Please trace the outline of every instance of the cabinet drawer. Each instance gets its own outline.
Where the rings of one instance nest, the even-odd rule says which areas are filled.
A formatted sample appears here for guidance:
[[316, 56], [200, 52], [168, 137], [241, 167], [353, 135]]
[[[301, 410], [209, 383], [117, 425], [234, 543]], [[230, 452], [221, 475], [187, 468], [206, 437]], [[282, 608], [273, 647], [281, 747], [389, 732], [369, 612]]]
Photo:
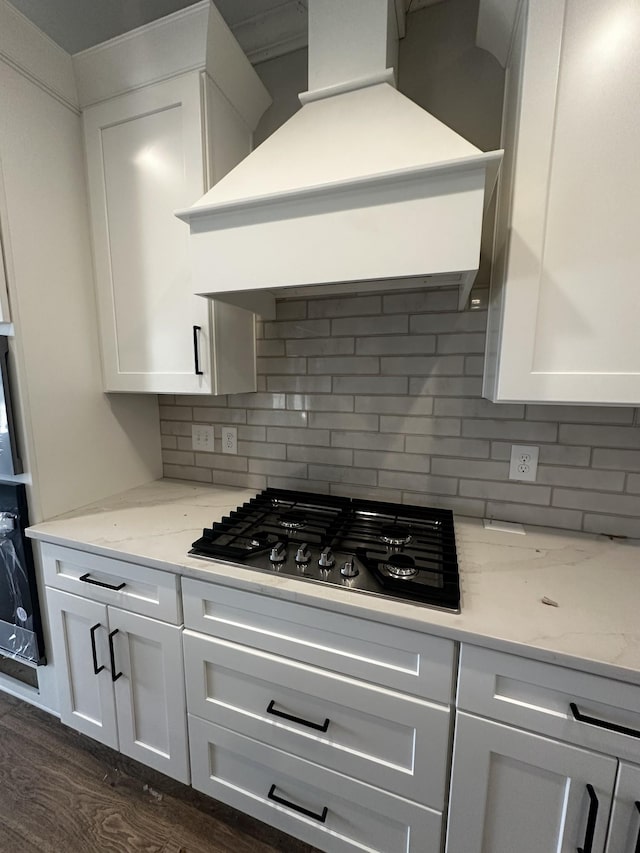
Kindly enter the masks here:
[[450, 708], [412, 697], [405, 697], [387, 690], [224, 641], [185, 631], [183, 636], [189, 712], [324, 766], [438, 809], [444, 808], [450, 737]]
[[[189, 716], [189, 729], [192, 769], [192, 785], [199, 790], [324, 850], [340, 853], [344, 851], [378, 851], [382, 853], [423, 853], [440, 850], [442, 814], [392, 795], [208, 722]], [[274, 797], [287, 803], [277, 802]]]
[[317, 608], [286, 602], [273, 598], [187, 578], [183, 580], [183, 601], [186, 627], [215, 637], [261, 649], [274, 654], [373, 683], [447, 704], [451, 702], [454, 664], [454, 642], [447, 640]]
[[[558, 666], [463, 644], [461, 651], [458, 708], [599, 751], [640, 762], [640, 687]], [[579, 714], [595, 721], [581, 721], [574, 718], [572, 703]]]
[[72, 549], [42, 544], [42, 553], [45, 581], [46, 585], [96, 601], [112, 605], [173, 624], [180, 624], [182, 620], [179, 592], [179, 577], [173, 574], [122, 561], [103, 557]]

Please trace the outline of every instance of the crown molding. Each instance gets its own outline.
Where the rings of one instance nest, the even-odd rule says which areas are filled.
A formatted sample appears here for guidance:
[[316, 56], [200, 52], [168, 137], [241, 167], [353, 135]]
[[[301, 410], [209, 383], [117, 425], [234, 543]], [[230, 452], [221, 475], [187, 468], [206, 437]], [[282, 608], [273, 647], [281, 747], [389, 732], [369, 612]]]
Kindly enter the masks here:
[[78, 113], [78, 100], [71, 56], [54, 42], [12, 5], [5, 0], [0, 0], [0, 58], [40, 88], [74, 111]]

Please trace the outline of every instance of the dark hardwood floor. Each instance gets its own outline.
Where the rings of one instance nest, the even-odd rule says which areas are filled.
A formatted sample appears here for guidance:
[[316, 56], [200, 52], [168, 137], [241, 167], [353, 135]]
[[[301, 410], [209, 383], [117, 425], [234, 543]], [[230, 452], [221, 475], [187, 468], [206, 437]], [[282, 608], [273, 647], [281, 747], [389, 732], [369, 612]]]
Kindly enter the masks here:
[[275, 853], [314, 853], [314, 849], [113, 751], [63, 726], [57, 719], [5, 694], [0, 695], [0, 853]]

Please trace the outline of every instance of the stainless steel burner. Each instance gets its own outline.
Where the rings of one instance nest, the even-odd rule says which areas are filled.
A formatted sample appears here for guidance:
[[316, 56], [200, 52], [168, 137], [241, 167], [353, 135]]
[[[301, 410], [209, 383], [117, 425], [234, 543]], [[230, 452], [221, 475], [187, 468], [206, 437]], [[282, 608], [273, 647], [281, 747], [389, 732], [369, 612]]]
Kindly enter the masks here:
[[409, 528], [402, 525], [386, 525], [383, 526], [380, 538], [382, 542], [393, 546], [406, 545], [410, 543], [412, 538]]
[[415, 566], [415, 562], [413, 558], [404, 554], [395, 554], [388, 557], [386, 562], [380, 565], [381, 570], [388, 572], [392, 576], [398, 578], [408, 578], [417, 575], [419, 570]]
[[258, 531], [253, 534], [251, 542], [251, 546], [257, 547], [261, 547], [267, 545], [271, 538], [269, 533], [265, 531]]

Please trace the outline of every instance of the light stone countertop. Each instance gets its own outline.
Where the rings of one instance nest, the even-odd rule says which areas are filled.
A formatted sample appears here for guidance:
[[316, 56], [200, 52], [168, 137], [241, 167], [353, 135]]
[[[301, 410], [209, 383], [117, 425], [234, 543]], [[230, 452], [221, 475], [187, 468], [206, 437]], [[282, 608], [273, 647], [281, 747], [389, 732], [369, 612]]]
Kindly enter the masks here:
[[[35, 539], [145, 565], [293, 601], [556, 663], [640, 684], [640, 540], [623, 540], [527, 525], [526, 535], [486, 530], [481, 520], [456, 516], [455, 526], [462, 595], [461, 614], [456, 615], [406, 603], [188, 557], [186, 552], [202, 530], [256, 494], [253, 490], [195, 484], [181, 481], [159, 480], [34, 526], [26, 532]], [[558, 602], [558, 608], [542, 604], [543, 595]]]

